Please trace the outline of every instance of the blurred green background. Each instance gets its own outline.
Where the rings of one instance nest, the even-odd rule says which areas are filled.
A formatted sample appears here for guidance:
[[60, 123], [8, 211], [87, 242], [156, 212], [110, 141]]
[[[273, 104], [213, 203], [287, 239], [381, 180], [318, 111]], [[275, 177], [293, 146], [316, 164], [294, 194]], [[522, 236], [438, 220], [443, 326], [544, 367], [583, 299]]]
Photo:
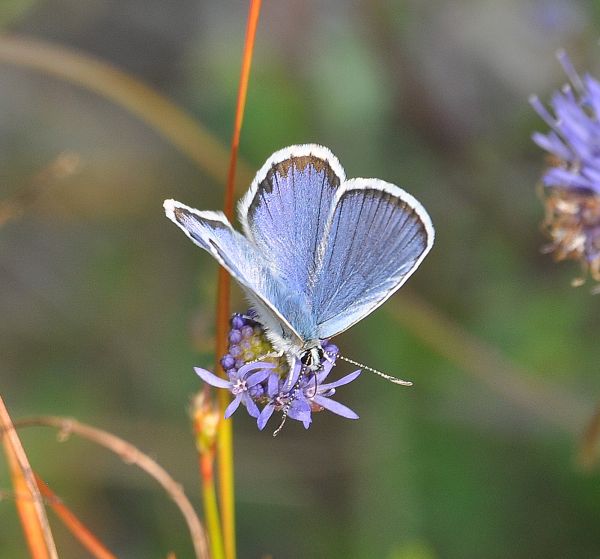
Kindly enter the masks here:
[[[532, 131], [545, 128], [526, 101], [534, 91], [545, 99], [566, 80], [553, 52], [565, 46], [578, 69], [600, 75], [599, 6], [591, 0], [328, 1], [282, 0], [263, 4], [241, 144], [241, 155], [253, 171], [275, 150], [293, 143], [318, 142], [331, 147], [350, 176], [374, 176], [399, 184], [416, 196], [430, 212], [438, 235], [434, 250], [411, 280], [389, 303], [336, 340], [345, 355], [415, 382], [413, 389], [398, 388], [366, 374], [338, 395], [362, 417], [357, 423], [320, 413], [309, 431], [294, 423], [275, 440], [241, 411], [235, 418], [239, 558], [382, 558], [386, 559], [541, 558], [600, 558], [600, 474], [578, 465], [579, 441], [600, 397], [600, 299], [569, 285], [578, 272], [576, 263], [556, 264], [540, 253], [542, 208], [534, 188], [545, 164], [542, 152], [529, 141]], [[190, 397], [201, 385], [191, 367], [212, 365], [216, 264], [192, 244], [163, 216], [162, 200], [172, 197], [203, 210], [220, 208], [223, 186], [136, 116], [89, 90], [5, 60], [0, 65], [0, 200], [24, 201], [23, 212], [0, 227], [0, 389], [14, 419], [41, 414], [73, 416], [119, 434], [152, 455], [177, 478], [200, 510], [196, 456], [187, 413]], [[247, 10], [243, 1], [153, 0], [1, 0], [0, 26], [4, 32], [47, 41], [94, 55], [139, 78], [186, 110], [227, 147], [231, 134]], [[156, 484], [102, 449], [75, 438], [60, 444], [53, 430], [32, 427], [21, 434], [34, 468], [119, 557], [193, 556], [181, 515]], [[12, 499], [0, 499], [0, 557], [27, 557]], [[81, 166], [66, 179], [35, 179], [64, 150], [76, 153]], [[88, 557], [50, 513], [61, 557]], [[5, 463], [0, 460], [0, 490], [11, 489]], [[236, 289], [235, 309], [244, 309], [243, 299]]]

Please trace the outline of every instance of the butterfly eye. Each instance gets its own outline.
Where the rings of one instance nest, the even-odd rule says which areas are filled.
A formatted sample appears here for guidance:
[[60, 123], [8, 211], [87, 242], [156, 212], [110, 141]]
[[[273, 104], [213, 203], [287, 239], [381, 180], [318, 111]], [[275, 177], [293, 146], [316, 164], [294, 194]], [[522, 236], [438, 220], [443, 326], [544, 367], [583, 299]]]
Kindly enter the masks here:
[[310, 371], [314, 371], [322, 369], [322, 364], [325, 358], [325, 353], [322, 347], [320, 345], [311, 348], [305, 351], [300, 360], [302, 364], [306, 369]]

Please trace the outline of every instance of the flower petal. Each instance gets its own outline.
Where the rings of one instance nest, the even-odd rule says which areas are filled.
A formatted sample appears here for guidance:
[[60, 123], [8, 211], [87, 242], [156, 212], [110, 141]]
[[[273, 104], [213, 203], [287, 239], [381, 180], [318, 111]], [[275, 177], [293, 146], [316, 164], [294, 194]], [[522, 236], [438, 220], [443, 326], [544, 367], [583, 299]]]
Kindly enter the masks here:
[[318, 384], [320, 384], [325, 380], [332, 370], [334, 365], [334, 363], [329, 361], [325, 361], [322, 365], [322, 370], [318, 372], [316, 376]]
[[288, 410], [288, 417], [300, 421], [304, 422], [308, 421], [310, 424], [311, 416], [311, 410], [310, 406], [308, 402], [302, 398], [298, 398], [293, 400]]
[[274, 404], [268, 403], [263, 409], [260, 413], [257, 419], [257, 425], [259, 430], [263, 430], [274, 411]]
[[256, 418], [259, 416], [260, 412], [256, 404], [252, 398], [251, 398], [247, 392], [243, 392], [242, 395], [242, 400], [248, 412], [252, 417]]
[[301, 372], [302, 366], [300, 360], [296, 359], [293, 367], [284, 383], [283, 388], [284, 391], [287, 392], [292, 389], [292, 388], [297, 382]]
[[267, 393], [270, 398], [273, 398], [278, 395], [279, 392], [280, 378], [278, 374], [272, 371], [268, 378], [267, 387]]
[[357, 370], [331, 383], [323, 384], [319, 385], [319, 393], [324, 392], [330, 389], [345, 385], [353, 381], [361, 374], [361, 370]]
[[247, 377], [251, 372], [256, 371], [262, 369], [272, 369], [278, 366], [276, 363], [266, 362], [260, 362], [256, 362], [248, 363], [239, 368], [239, 375], [242, 377]]
[[344, 405], [323, 396], [318, 395], [313, 398], [313, 402], [319, 405], [333, 413], [349, 419], [358, 419], [359, 417], [354, 411]]
[[231, 389], [232, 385], [230, 381], [224, 379], [205, 369], [199, 367], [195, 367], [194, 369], [196, 373], [205, 382], [211, 385], [216, 387], [221, 388]]
[[246, 387], [250, 388], [263, 381], [272, 373], [269, 369], [264, 369], [250, 375], [246, 380]]
[[227, 407], [224, 415], [225, 419], [229, 418], [237, 409], [242, 399], [242, 394], [238, 394]]

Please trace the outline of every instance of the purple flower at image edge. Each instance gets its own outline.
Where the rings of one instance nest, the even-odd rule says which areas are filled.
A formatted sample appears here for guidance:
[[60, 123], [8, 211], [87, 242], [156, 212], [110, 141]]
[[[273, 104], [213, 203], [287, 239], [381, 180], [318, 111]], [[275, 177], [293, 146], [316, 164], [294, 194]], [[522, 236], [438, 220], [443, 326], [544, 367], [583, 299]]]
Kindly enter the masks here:
[[532, 96], [530, 100], [532, 107], [552, 130], [545, 134], [535, 132], [532, 138], [537, 145], [554, 156], [557, 164], [552, 166], [546, 171], [543, 180], [545, 186], [567, 188], [578, 188], [600, 193], [600, 84], [595, 78], [588, 74], [581, 78], [577, 73], [565, 52], [560, 50], [557, 55], [570, 81], [552, 95], [550, 104], [553, 114], [547, 109], [537, 96]]
[[[587, 273], [600, 284], [600, 82], [587, 73], [582, 79], [577, 73], [564, 51], [559, 51], [558, 57], [570, 82], [552, 95], [550, 103], [552, 114], [536, 96], [531, 97], [531, 105], [552, 130], [545, 134], [537, 132], [533, 135], [534, 142], [543, 149], [551, 154], [550, 165], [543, 175], [545, 215], [543, 229], [552, 242], [545, 249], [554, 255], [555, 260], [579, 260], [584, 274], [573, 281], [574, 286], [583, 284]], [[591, 292], [600, 293], [599, 284]]]

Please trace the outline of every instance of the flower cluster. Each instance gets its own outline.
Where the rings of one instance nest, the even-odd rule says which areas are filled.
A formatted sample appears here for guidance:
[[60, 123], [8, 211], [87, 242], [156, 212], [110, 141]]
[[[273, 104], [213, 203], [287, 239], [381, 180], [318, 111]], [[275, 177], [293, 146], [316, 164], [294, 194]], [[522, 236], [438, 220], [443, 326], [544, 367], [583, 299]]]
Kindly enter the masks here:
[[[600, 82], [589, 75], [580, 78], [565, 53], [561, 51], [558, 56], [570, 82], [552, 96], [550, 103], [552, 114], [537, 97], [532, 97], [531, 104], [536, 111], [552, 129], [547, 134], [535, 133], [532, 140], [550, 154], [550, 165], [543, 177], [546, 216], [543, 227], [551, 242], [547, 250], [553, 253], [557, 260], [572, 259], [581, 262], [585, 274], [589, 273], [595, 281], [600, 282]], [[577, 279], [574, 284], [582, 284], [584, 279]]]
[[229, 390], [234, 397], [225, 413], [225, 418], [230, 417], [242, 403], [251, 416], [257, 419], [259, 429], [263, 429], [274, 412], [281, 411], [284, 419], [288, 417], [302, 422], [306, 429], [310, 426], [313, 412], [328, 410], [345, 418], [358, 419], [357, 414], [347, 407], [331, 399], [338, 387], [350, 383], [360, 375], [360, 369], [334, 382], [324, 383], [334, 366], [338, 348], [330, 343], [324, 343], [323, 348], [327, 358], [319, 371], [310, 371], [298, 361], [290, 369], [285, 359], [270, 356], [273, 350], [266, 338], [262, 327], [250, 317], [237, 314], [232, 317], [228, 353], [220, 360], [228, 379], [221, 378], [206, 369], [195, 368], [196, 373], [206, 382], [213, 386]]

